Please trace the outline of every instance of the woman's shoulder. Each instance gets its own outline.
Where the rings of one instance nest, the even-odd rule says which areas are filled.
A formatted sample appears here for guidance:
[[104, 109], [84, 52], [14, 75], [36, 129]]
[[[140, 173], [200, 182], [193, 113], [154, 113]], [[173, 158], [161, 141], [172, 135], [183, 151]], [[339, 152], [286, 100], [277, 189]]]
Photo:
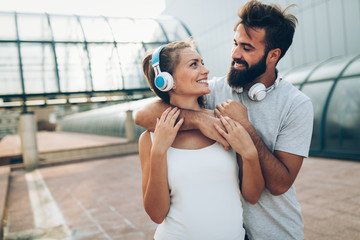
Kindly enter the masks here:
[[140, 136], [139, 139], [139, 145], [145, 144], [149, 144], [147, 143], [151, 142], [151, 134], [149, 130], [144, 131]]

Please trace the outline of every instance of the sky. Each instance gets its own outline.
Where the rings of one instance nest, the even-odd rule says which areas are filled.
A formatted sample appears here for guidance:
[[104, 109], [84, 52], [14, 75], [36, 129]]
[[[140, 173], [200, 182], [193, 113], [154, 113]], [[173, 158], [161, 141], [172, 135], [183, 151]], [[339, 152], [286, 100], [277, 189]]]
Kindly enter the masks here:
[[0, 0], [0, 11], [6, 11], [29, 12], [37, 13], [42, 12], [62, 14], [93, 15], [97, 15], [125, 17], [158, 17], [165, 8], [165, 0]]

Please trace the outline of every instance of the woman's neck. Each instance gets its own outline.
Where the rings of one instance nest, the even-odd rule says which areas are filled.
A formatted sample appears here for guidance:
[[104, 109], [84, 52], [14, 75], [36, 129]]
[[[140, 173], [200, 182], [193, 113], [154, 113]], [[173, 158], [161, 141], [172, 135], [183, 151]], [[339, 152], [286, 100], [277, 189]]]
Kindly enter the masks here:
[[201, 108], [199, 105], [198, 100], [197, 102], [198, 97], [192, 97], [188, 96], [184, 97], [178, 96], [171, 96], [170, 99], [170, 104], [178, 107], [184, 109], [197, 110], [201, 110]]

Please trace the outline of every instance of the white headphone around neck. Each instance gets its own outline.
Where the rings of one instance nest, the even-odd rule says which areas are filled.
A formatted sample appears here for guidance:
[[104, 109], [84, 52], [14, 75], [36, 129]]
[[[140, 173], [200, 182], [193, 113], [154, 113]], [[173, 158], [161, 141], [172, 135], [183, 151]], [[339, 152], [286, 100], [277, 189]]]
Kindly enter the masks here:
[[174, 84], [174, 82], [173, 78], [171, 74], [167, 72], [162, 72], [160, 68], [160, 56], [161, 50], [167, 45], [162, 45], [156, 49], [152, 55], [152, 66], [155, 72], [155, 76], [154, 83], [156, 87], [160, 90], [164, 92], [166, 92], [172, 89]]
[[277, 77], [277, 78], [274, 83], [274, 84], [267, 88], [266, 88], [264, 84], [260, 83], [257, 83], [255, 84], [249, 89], [248, 94], [249, 98], [254, 101], [261, 101], [265, 98], [267, 94], [277, 87], [277, 86], [282, 79], [279, 77]]

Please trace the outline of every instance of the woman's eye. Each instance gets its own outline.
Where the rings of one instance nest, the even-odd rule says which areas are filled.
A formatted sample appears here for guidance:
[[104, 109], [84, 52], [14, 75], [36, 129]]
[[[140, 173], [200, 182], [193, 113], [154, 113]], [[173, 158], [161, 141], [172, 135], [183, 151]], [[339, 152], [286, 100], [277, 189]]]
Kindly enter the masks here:
[[196, 66], [196, 62], [194, 62], [189, 66]]

